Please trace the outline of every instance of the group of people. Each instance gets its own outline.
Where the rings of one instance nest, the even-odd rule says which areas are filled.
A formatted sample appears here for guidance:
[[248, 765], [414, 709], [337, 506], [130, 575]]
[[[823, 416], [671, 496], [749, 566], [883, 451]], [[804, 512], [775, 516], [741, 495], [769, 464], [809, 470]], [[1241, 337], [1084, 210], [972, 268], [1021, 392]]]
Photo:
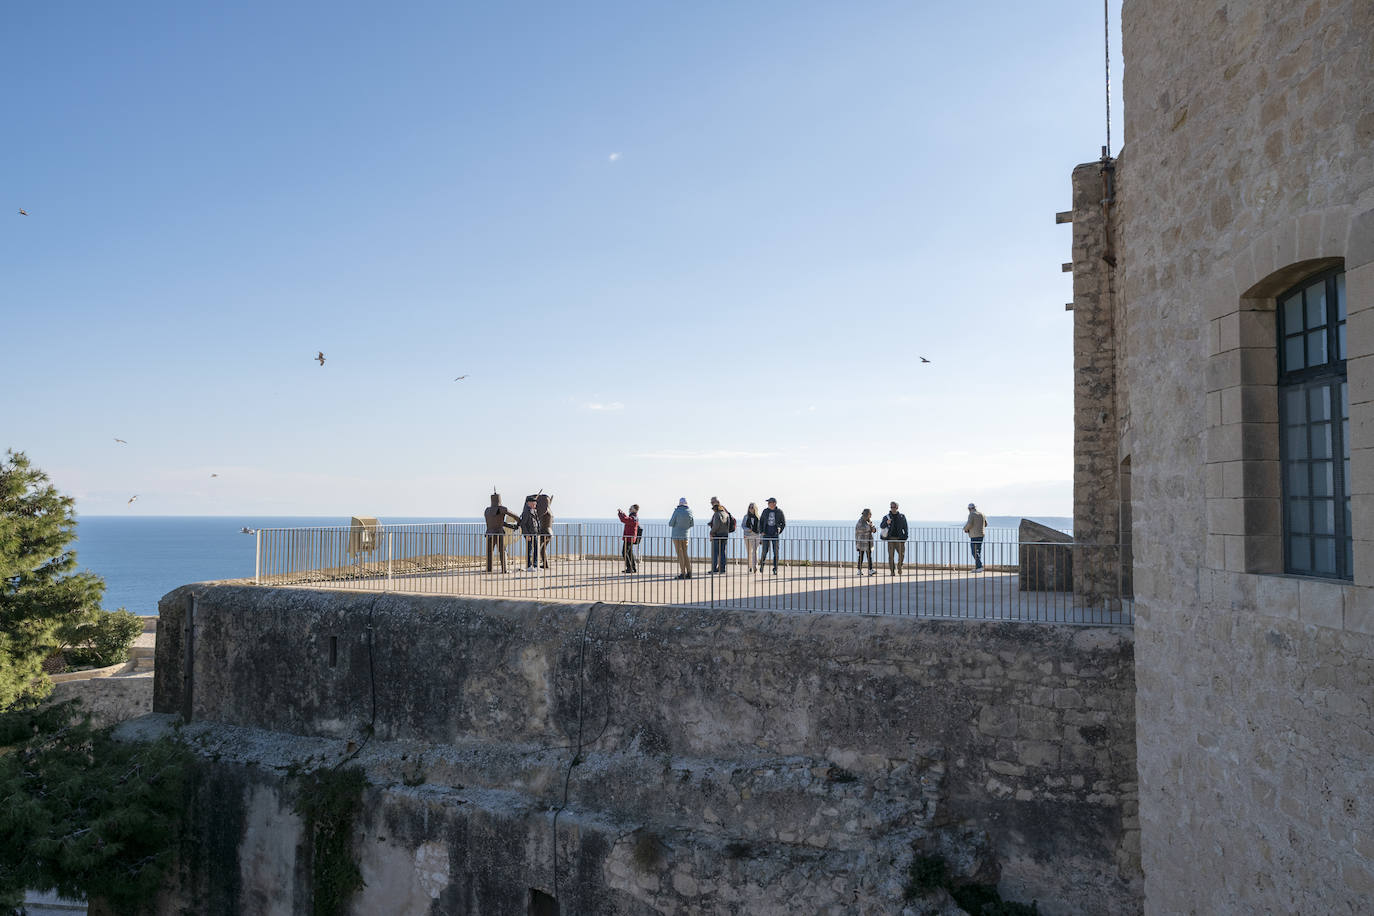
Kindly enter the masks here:
[[[771, 552], [771, 574], [777, 575], [779, 559], [779, 540], [786, 527], [786, 516], [773, 497], [768, 498], [762, 511], [751, 501], [742, 520], [737, 520], [717, 497], [712, 496], [708, 526], [711, 548], [711, 575], [726, 573], [728, 539], [738, 529], [742, 529], [749, 572], [762, 574]], [[484, 515], [486, 529], [486, 572], [493, 572], [493, 553], [500, 555], [501, 572], [508, 572], [503, 544], [506, 531], [518, 530], [526, 542], [526, 572], [548, 567], [548, 546], [552, 539], [551, 495], [542, 493], [527, 495], [522, 513], [517, 516], [502, 504], [500, 494], [493, 492]], [[865, 560], [869, 577], [875, 575], [873, 557], [875, 534], [886, 543], [889, 576], [904, 575], [905, 549], [909, 534], [907, 519], [893, 500], [886, 515], [874, 526], [872, 510], [864, 508], [854, 528], [857, 552], [856, 575], [863, 575]], [[670, 538], [680, 570], [677, 579], [693, 578], [687, 540], [696, 521], [685, 497], [680, 498], [669, 520]], [[623, 554], [626, 574], [638, 573], [640, 562], [638, 548], [644, 533], [638, 518], [639, 507], [636, 503], [627, 512], [616, 509], [623, 527]], [[969, 537], [975, 572], [983, 571], [982, 550], [988, 519], [970, 502], [964, 531]]]
[[[767, 508], [760, 512], [756, 503], [751, 503], [742, 521], [737, 521], [717, 497], [710, 497], [711, 514], [708, 524], [711, 547], [711, 575], [726, 573], [728, 537], [742, 526], [750, 573], [761, 572], [771, 550], [773, 575], [777, 575], [778, 555], [778, 540], [786, 526], [786, 519], [775, 498], [766, 499]], [[696, 521], [684, 496], [678, 502], [669, 520], [670, 537], [680, 569], [677, 579], [691, 579], [692, 571], [688, 548], [688, 536]], [[624, 526], [624, 539], [625, 574], [638, 572], [638, 558], [635, 548], [643, 535], [638, 519], [638, 505], [632, 505], [628, 514], [617, 509], [617, 513]]]
[[[762, 513], [752, 501], [739, 522], [715, 496], [710, 498], [711, 512], [708, 524], [711, 548], [711, 575], [725, 574], [728, 539], [738, 528], [742, 529], [749, 572], [761, 574], [771, 552], [772, 557], [771, 574], [777, 575], [779, 556], [779, 539], [786, 526], [786, 518], [775, 498], [769, 497]], [[858, 554], [855, 575], [862, 575], [866, 559], [869, 577], [875, 575], [872, 556], [875, 536], [879, 534], [887, 546], [889, 575], [904, 575], [905, 548], [909, 533], [906, 517], [893, 500], [887, 513], [875, 527], [872, 510], [865, 508], [855, 526], [855, 541]], [[691, 563], [688, 553], [688, 536], [696, 521], [685, 497], [680, 499], [669, 520], [670, 536], [680, 569], [677, 579], [692, 579]], [[623, 552], [626, 574], [637, 573], [639, 568], [638, 546], [643, 534], [636, 503], [627, 513], [617, 508], [617, 514], [623, 526]], [[982, 546], [988, 525], [986, 516], [971, 501], [968, 505], [968, 517], [963, 530], [969, 537], [975, 572], [983, 571]]]
[[522, 513], [518, 516], [508, 510], [502, 503], [500, 493], [493, 492], [490, 498], [490, 505], [484, 512], [486, 531], [486, 572], [493, 572], [493, 553], [499, 553], [502, 573], [507, 572], [504, 538], [507, 530], [519, 530], [526, 543], [526, 571], [534, 571], [536, 567], [548, 569], [548, 546], [551, 540], [554, 518], [551, 513], [552, 495], [541, 493], [527, 495]]

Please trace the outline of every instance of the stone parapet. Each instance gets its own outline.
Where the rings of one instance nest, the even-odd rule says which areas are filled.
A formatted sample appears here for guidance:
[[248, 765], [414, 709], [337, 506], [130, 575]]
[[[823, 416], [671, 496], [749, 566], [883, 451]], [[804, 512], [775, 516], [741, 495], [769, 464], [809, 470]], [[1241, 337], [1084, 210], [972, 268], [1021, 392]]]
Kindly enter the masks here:
[[[188, 735], [212, 758], [236, 754], [253, 769], [289, 770], [292, 760], [338, 761], [353, 750], [370, 775], [368, 835], [384, 835], [363, 858], [380, 884], [400, 888], [420, 859], [447, 862], [433, 900], [472, 886], [491, 887], [491, 912], [514, 909], [531, 887], [557, 897], [566, 912], [700, 912], [897, 911], [913, 850], [956, 852], [995, 879], [1008, 899], [1038, 900], [1044, 913], [1133, 913], [1139, 911], [1134, 759], [1132, 654], [1130, 630], [614, 605], [559, 604], [200, 585], [169, 594], [161, 604], [157, 709], [174, 718], [189, 709]], [[223, 799], [250, 820], [286, 824], [290, 786], [242, 784]], [[561, 862], [557, 889], [551, 879], [554, 808]]]

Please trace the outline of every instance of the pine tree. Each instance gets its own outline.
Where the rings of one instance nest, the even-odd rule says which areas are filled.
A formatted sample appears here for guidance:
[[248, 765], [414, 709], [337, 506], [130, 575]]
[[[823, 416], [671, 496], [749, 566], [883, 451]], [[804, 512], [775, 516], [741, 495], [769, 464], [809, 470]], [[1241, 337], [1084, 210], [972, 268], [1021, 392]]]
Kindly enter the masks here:
[[4, 462], [0, 464], [0, 710], [44, 697], [52, 687], [42, 669], [42, 663], [60, 645], [59, 630], [78, 627], [99, 612], [105, 583], [93, 574], [76, 572], [76, 554], [69, 549], [76, 527], [73, 499], [60, 494], [43, 471], [33, 467], [22, 452], [7, 451]]

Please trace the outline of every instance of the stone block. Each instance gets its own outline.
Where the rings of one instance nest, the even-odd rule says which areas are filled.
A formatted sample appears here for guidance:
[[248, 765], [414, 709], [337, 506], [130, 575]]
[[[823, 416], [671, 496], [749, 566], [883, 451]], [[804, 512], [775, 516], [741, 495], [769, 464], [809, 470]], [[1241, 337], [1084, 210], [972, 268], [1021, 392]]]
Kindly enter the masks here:
[[1349, 397], [1352, 405], [1374, 401], [1374, 354], [1347, 359], [1347, 379], [1349, 386]]
[[1242, 405], [1241, 410], [1246, 421], [1254, 423], [1278, 423], [1278, 398], [1276, 386], [1258, 385], [1250, 385], [1241, 387]]
[[1250, 422], [1243, 425], [1241, 436], [1241, 457], [1246, 460], [1264, 460], [1275, 461], [1279, 460], [1278, 423], [1268, 423]]
[[1361, 530], [1361, 521], [1355, 519], [1356, 536], [1353, 541], [1354, 578], [1356, 583], [1363, 586], [1374, 587], [1374, 537], [1361, 537], [1368, 532]]
[[1340, 583], [1306, 579], [1300, 579], [1300, 619], [1305, 623], [1337, 629], [1343, 628], [1343, 587]]
[[1246, 570], [1245, 551], [1246, 540], [1244, 536], [1228, 534], [1222, 536], [1225, 543], [1225, 570], [1235, 572], [1242, 572]]
[[1242, 389], [1239, 385], [1223, 389], [1219, 392], [1221, 400], [1221, 421], [1222, 425], [1240, 423], [1246, 420], [1242, 407]]
[[1254, 574], [1277, 574], [1283, 572], [1283, 546], [1281, 536], [1250, 535], [1245, 538], [1246, 550], [1245, 571]]
[[1242, 462], [1222, 462], [1220, 463], [1211, 463], [1204, 465], [1204, 495], [1209, 498], [1221, 497], [1228, 495], [1225, 491], [1226, 485], [1226, 469], [1230, 464], [1240, 465]]
[[1351, 207], [1345, 205], [1327, 209], [1323, 214], [1320, 244], [1321, 257], [1347, 257], [1347, 267], [1354, 266], [1347, 256], [1347, 245], [1349, 234]]
[[1277, 362], [1276, 347], [1271, 345], [1266, 347], [1248, 347], [1240, 349], [1240, 369], [1239, 384], [1275, 386], [1277, 379]]
[[1220, 391], [1241, 383], [1241, 349], [1234, 349], [1215, 354], [1209, 357], [1206, 364], [1205, 389], [1208, 392]]
[[1241, 535], [1245, 533], [1244, 524], [1244, 500], [1223, 498], [1207, 500], [1208, 532], [1216, 534]]
[[1281, 522], [1281, 505], [1278, 497], [1247, 497], [1243, 501], [1244, 534], [1251, 536], [1259, 535], [1278, 536], [1282, 535]]
[[[1346, 270], [1346, 280], [1345, 284], [1348, 322], [1358, 313], [1362, 314], [1374, 309], [1374, 263]], [[1358, 356], [1374, 354], [1374, 335], [1362, 332], [1359, 341], [1354, 340], [1353, 331], [1348, 327], [1347, 333], [1351, 335], [1348, 345], [1348, 353], [1352, 356]], [[1357, 343], [1360, 349], [1356, 349]]]
[[1019, 589], [1023, 591], [1071, 591], [1073, 587], [1073, 537], [1023, 518], [1018, 529], [1019, 542], [1018, 571]]
[[1356, 585], [1345, 587], [1343, 596], [1344, 604], [1343, 627], [1348, 631], [1370, 635], [1374, 635], [1374, 587]]
[[[1206, 547], [1206, 564], [1209, 569], [1226, 569], [1226, 536], [1208, 533]], [[1142, 574], [1138, 573], [1135, 578], [1138, 594], [1147, 593], [1148, 589], [1142, 581]]]
[[1297, 620], [1300, 616], [1299, 580], [1289, 577], [1274, 575], [1262, 575], [1257, 577], [1257, 587], [1256, 610], [1265, 615]]
[[1217, 270], [1202, 287], [1203, 305], [1203, 315], [1209, 320], [1215, 320], [1240, 309], [1240, 300], [1237, 294], [1235, 271]]
[[1221, 463], [1241, 460], [1244, 456], [1243, 447], [1243, 424], [1228, 424], [1208, 428], [1205, 433], [1206, 459], [1209, 463]]
[[[1351, 472], [1348, 484], [1352, 495], [1367, 493], [1374, 493], [1374, 448], [1351, 448]], [[1357, 517], [1354, 521], [1357, 531], [1360, 530], [1361, 522]], [[1352, 404], [1352, 415], [1356, 412]]]
[[1217, 338], [1217, 346], [1215, 352], [1222, 352], [1240, 347], [1240, 312], [1232, 312], [1216, 320], [1213, 324], [1216, 328]]
[[1364, 266], [1374, 262], [1374, 208], [1352, 216], [1350, 220], [1349, 229], [1344, 251], [1347, 270]]
[[1249, 348], [1274, 347], [1276, 342], [1275, 314], [1273, 310], [1264, 310], [1249, 308], [1237, 313], [1239, 342], [1237, 346]]

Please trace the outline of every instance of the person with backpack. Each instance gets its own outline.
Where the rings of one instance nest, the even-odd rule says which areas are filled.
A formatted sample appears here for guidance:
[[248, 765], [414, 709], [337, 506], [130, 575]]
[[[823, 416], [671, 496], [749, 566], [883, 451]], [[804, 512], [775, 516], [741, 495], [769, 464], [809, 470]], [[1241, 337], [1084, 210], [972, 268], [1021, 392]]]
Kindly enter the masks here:
[[890, 505], [890, 510], [879, 525], [883, 532], [882, 538], [887, 544], [887, 555], [890, 575], [902, 576], [908, 530], [906, 516], [899, 511], [898, 503], [894, 500]]
[[743, 536], [748, 564], [748, 572], [755, 573], [758, 569], [757, 556], [760, 539], [760, 521], [756, 503], [750, 502], [746, 514], [741, 523], [743, 530]]
[[982, 551], [985, 534], [988, 524], [986, 516], [978, 510], [975, 504], [971, 502], [968, 505], [968, 517], [963, 531], [969, 535], [971, 551], [975, 565], [972, 571], [977, 572], [983, 571]]
[[680, 579], [691, 579], [691, 568], [688, 550], [688, 535], [695, 522], [685, 497], [680, 499], [669, 520], [670, 534], [675, 553], [679, 563], [681, 571], [675, 578]]
[[772, 574], [777, 575], [779, 538], [786, 525], [785, 515], [778, 506], [776, 498], [767, 498], [767, 507], [760, 517], [760, 531], [762, 538], [762, 553], [760, 559], [760, 569], [767, 558], [771, 546], [773, 558]]
[[733, 532], [736, 526], [735, 519], [716, 497], [711, 497], [710, 501], [713, 511], [709, 524], [709, 531], [711, 539], [711, 567], [710, 574], [724, 574], [726, 570], [726, 559], [729, 534]]
[[641, 536], [641, 529], [638, 521], [637, 514], [639, 508], [637, 504], [632, 504], [628, 515], [617, 508], [618, 517], [624, 526], [623, 537], [623, 554], [625, 561], [624, 573], [629, 574], [637, 573], [638, 569], [637, 557], [634, 548]]

